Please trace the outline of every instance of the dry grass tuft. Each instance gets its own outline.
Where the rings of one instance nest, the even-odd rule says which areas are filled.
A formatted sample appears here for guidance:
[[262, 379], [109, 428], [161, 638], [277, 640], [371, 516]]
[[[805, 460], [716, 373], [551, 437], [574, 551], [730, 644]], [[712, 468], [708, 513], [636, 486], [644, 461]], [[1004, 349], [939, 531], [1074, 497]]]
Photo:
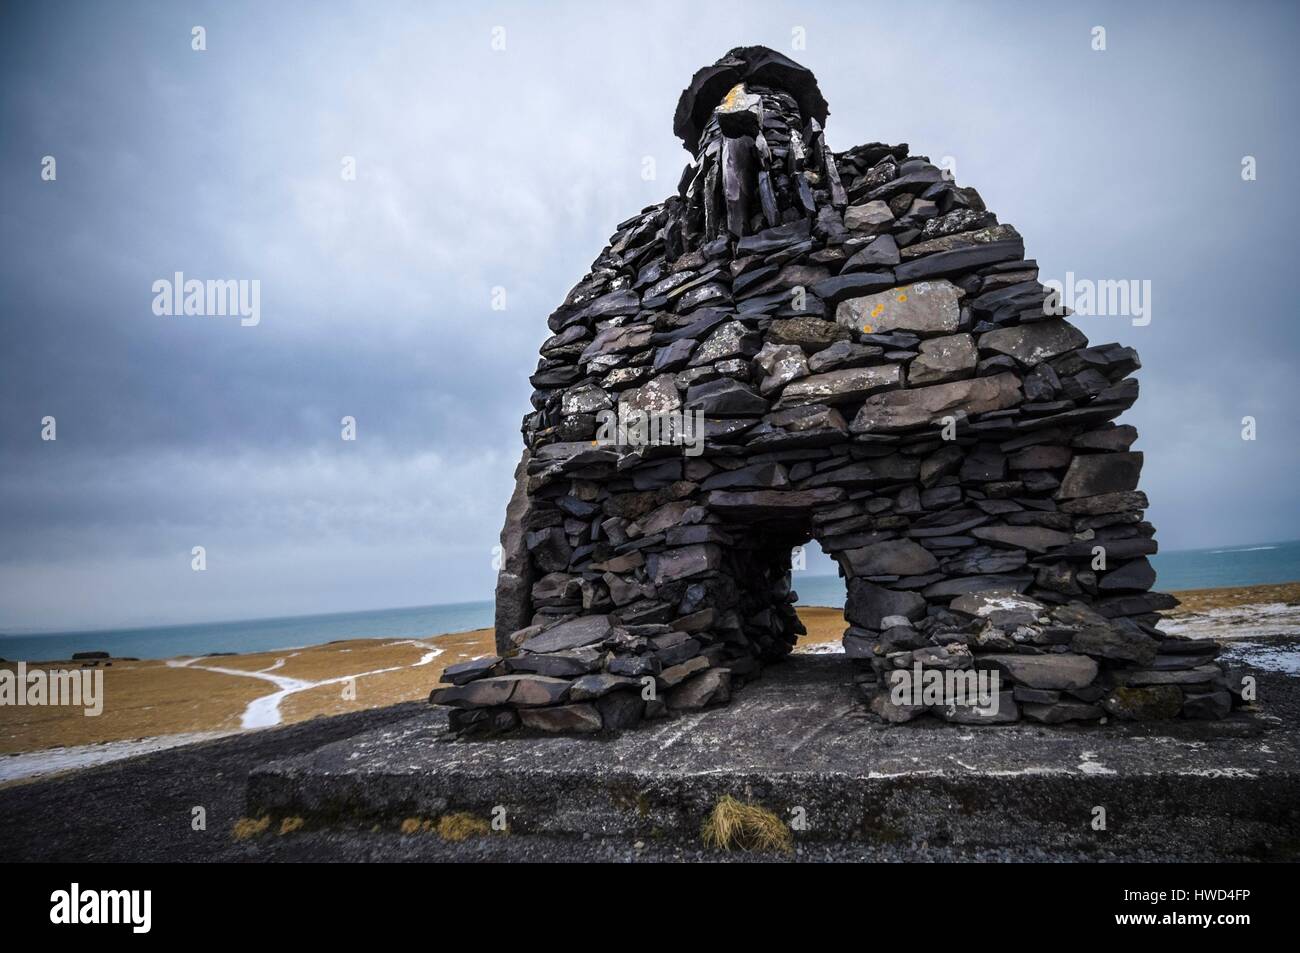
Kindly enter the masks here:
[[283, 817], [279, 831], [279, 835], [285, 835], [296, 831], [303, 827], [305, 821], [301, 816]]
[[411, 817], [403, 820], [400, 829], [401, 833], [405, 835], [411, 835], [423, 832], [426, 833], [432, 829], [432, 823], [430, 820], [418, 817]]
[[255, 819], [245, 817], [239, 819], [235, 824], [232, 832], [235, 839], [241, 841], [265, 833], [270, 825], [270, 815]]
[[437, 833], [443, 840], [459, 842], [474, 836], [482, 836], [490, 833], [490, 827], [487, 821], [467, 812], [462, 812], [445, 815], [438, 820]]
[[761, 806], [742, 802], [726, 794], [718, 803], [702, 826], [701, 836], [705, 846], [726, 850], [739, 849], [745, 851], [777, 852], [788, 853], [793, 852], [793, 838], [791, 830], [776, 814]]

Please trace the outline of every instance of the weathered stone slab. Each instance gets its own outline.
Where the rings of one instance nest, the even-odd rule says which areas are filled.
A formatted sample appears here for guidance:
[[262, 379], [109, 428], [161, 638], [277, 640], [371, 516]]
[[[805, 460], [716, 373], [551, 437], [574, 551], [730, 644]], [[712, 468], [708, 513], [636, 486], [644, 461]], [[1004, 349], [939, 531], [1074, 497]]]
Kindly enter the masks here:
[[811, 354], [824, 349], [838, 341], [847, 341], [851, 334], [848, 328], [814, 317], [796, 317], [794, 318], [774, 320], [769, 328], [768, 341], [777, 344], [792, 345], [799, 346], [804, 352]]
[[1018, 239], [969, 246], [906, 261], [894, 269], [898, 281], [910, 281], [928, 278], [952, 276], [965, 271], [1000, 262], [1014, 261], [1024, 257], [1024, 243]]
[[755, 518], [792, 516], [807, 513], [817, 506], [833, 503], [846, 498], [845, 490], [831, 487], [817, 489], [789, 491], [771, 490], [745, 492], [713, 491], [708, 494], [708, 504], [714, 512], [734, 518]]
[[902, 383], [902, 367], [897, 363], [875, 366], [843, 369], [805, 377], [786, 386], [781, 395], [779, 406], [784, 407], [803, 404], [814, 404], [837, 405], [857, 402], [872, 394], [900, 387]]
[[1106, 695], [1101, 703], [1105, 711], [1121, 719], [1143, 721], [1172, 718], [1179, 714], [1183, 705], [1183, 693], [1178, 687], [1167, 685], [1143, 687], [1117, 687]]
[[520, 711], [520, 719], [525, 728], [551, 733], [588, 733], [601, 731], [602, 719], [596, 707], [589, 704], [574, 704], [549, 708], [524, 709]]
[[907, 366], [908, 385], [913, 387], [945, 382], [970, 376], [974, 372], [978, 358], [973, 338], [968, 334], [956, 334], [922, 341], [919, 346], [921, 353]]
[[1000, 545], [1023, 549], [1036, 554], [1046, 553], [1053, 549], [1065, 546], [1073, 540], [1070, 533], [1034, 526], [984, 526], [970, 530], [970, 535]]
[[872, 395], [867, 399], [849, 427], [853, 433], [887, 433], [905, 430], [937, 422], [939, 417], [950, 414], [972, 415], [1005, 409], [1016, 405], [1021, 399], [1020, 382], [1013, 374], [1005, 373], [992, 376]]
[[1013, 590], [986, 590], [966, 594], [955, 598], [949, 606], [953, 611], [988, 621], [1000, 626], [1034, 625], [1047, 612], [1046, 607], [1038, 601]]
[[730, 699], [730, 671], [724, 668], [713, 668], [696, 675], [668, 693], [666, 703], [669, 709], [675, 711], [695, 711], [710, 705], [724, 703]]
[[918, 593], [888, 589], [868, 582], [862, 579], [853, 579], [849, 583], [844, 617], [854, 624], [868, 629], [879, 630], [883, 619], [890, 616], [899, 615], [915, 622], [925, 616], [926, 599]]
[[1086, 656], [1065, 653], [1036, 655], [1004, 654], [987, 654], [976, 657], [976, 668], [993, 668], [1015, 682], [1032, 688], [1069, 691], [1084, 688], [1093, 682], [1099, 671], [1097, 663]]
[[1080, 454], [1074, 457], [1055, 497], [1065, 500], [1132, 491], [1136, 489], [1143, 461], [1143, 455], [1139, 450], [1121, 453]]
[[657, 586], [675, 580], [685, 578], [715, 569], [721, 564], [722, 552], [719, 546], [712, 544], [696, 544], [652, 553], [648, 558], [647, 566], [652, 582]]
[[894, 216], [886, 202], [878, 200], [874, 200], [863, 204], [850, 206], [844, 212], [844, 224], [849, 230], [870, 233], [886, 230], [893, 221]]
[[1072, 350], [1087, 346], [1087, 339], [1076, 327], [1061, 319], [1051, 319], [987, 332], [979, 337], [978, 345], [981, 352], [1008, 355], [1028, 368]]
[[582, 676], [572, 683], [568, 697], [571, 701], [578, 702], [599, 698], [613, 691], [623, 689], [641, 690], [641, 682], [637, 678], [621, 676], [614, 674], [595, 673]]
[[490, 675], [501, 663], [501, 657], [492, 655], [445, 667], [441, 675], [441, 681], [454, 685], [461, 685]]
[[555, 705], [565, 697], [571, 684], [568, 680], [530, 674], [513, 674], [479, 679], [465, 684], [435, 689], [429, 698], [433, 703], [461, 708], [475, 708], [499, 706], [508, 704], [519, 707]]
[[520, 648], [526, 652], [538, 653], [561, 652], [602, 642], [611, 634], [612, 624], [609, 615], [590, 615], [563, 622], [525, 641]]
[[925, 334], [950, 334], [958, 330], [960, 319], [960, 301], [963, 291], [949, 281], [941, 280], [902, 285], [891, 290], [848, 299], [839, 303], [836, 310], [836, 323], [867, 333], [885, 333], [897, 329]]
[[1073, 651], [1097, 657], [1126, 661], [1145, 666], [1154, 662], [1158, 648], [1157, 640], [1137, 630], [1126, 630], [1113, 625], [1088, 627], [1075, 634], [1070, 642]]
[[1020, 705], [1022, 714], [1030, 720], [1046, 724], [1058, 724], [1071, 721], [1091, 721], [1102, 717], [1107, 713], [1101, 706], [1075, 701], [1061, 701], [1049, 704], [1028, 703]]
[[863, 576], [886, 575], [920, 575], [934, 571], [938, 566], [938, 561], [928, 550], [911, 540], [891, 540], [860, 548], [844, 550], [843, 555], [855, 575]]

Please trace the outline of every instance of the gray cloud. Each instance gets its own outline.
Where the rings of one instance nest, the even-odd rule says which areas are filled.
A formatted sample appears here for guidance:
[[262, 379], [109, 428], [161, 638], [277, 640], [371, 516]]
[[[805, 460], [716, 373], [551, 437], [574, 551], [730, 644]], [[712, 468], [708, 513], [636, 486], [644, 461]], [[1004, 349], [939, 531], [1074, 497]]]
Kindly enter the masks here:
[[[1294, 6], [1140, 8], [1108, 3], [1056, 11], [1031, 4], [787, 5], [749, 4], [592, 5], [266, 4], [8, 4], [1, 15], [0, 163], [4, 346], [0, 361], [0, 626], [89, 626], [349, 609], [489, 597], [495, 541], [546, 316], [594, 259], [616, 222], [674, 190], [685, 155], [669, 129], [675, 97], [694, 69], [734, 45], [759, 42], [788, 50], [793, 28], [805, 29], [808, 49], [792, 54], [816, 71], [833, 110], [827, 131], [835, 148], [873, 140], [910, 142], [915, 153], [955, 158], [957, 177], [1023, 233], [1045, 276], [1151, 279], [1155, 319], [1145, 328], [1121, 318], [1079, 318], [1093, 342], [1119, 340], [1141, 351], [1143, 397], [1127, 418], [1141, 429], [1152, 515], [1166, 549], [1298, 537], [1294, 388], [1297, 335], [1290, 297], [1295, 193], [1279, 185], [1295, 142]], [[179, 270], [191, 277], [260, 279], [263, 321], [250, 329], [229, 318], [154, 316], [151, 282]], [[211, 571], [190, 573], [189, 548], [207, 545]], [[1240, 181], [1242, 155], [1258, 156], [1260, 181]], [[58, 442], [39, 441], [40, 417], [58, 417]], [[341, 416], [357, 417], [360, 440], [339, 441]], [[1258, 417], [1259, 441], [1239, 440], [1240, 418]], [[207, 52], [189, 49], [193, 24], [207, 27]], [[56, 183], [37, 177], [45, 154], [58, 159]], [[1090, 28], [1107, 27], [1107, 52], [1089, 49]], [[356, 157], [357, 181], [339, 177], [343, 156]], [[488, 45], [495, 25], [507, 30], [504, 52]], [[489, 307], [493, 287], [506, 289], [507, 310]], [[644, 157], [655, 159], [656, 179], [642, 178]]]

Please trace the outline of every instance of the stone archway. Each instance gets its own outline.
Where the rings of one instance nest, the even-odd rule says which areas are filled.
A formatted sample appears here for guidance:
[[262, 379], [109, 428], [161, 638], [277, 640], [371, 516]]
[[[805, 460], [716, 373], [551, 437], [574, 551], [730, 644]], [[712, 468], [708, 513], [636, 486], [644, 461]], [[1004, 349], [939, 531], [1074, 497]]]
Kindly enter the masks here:
[[[791, 648], [800, 624], [789, 602], [790, 543], [814, 537], [837, 560], [847, 581], [845, 652], [877, 675], [867, 701], [880, 716], [902, 722], [928, 710], [958, 721], [1095, 720], [1101, 717], [1220, 717], [1234, 703], [1214, 645], [1165, 637], [1154, 624], [1172, 599], [1152, 592], [1154, 529], [1144, 520], [1135, 429], [1111, 422], [1137, 399], [1137, 353], [1117, 344], [1095, 346], [1053, 309], [1016, 229], [998, 222], [979, 196], [906, 147], [871, 144], [833, 154], [822, 132], [827, 107], [810, 72], [770, 49], [740, 48], [696, 74], [678, 105], [674, 128], [695, 155], [676, 195], [623, 221], [588, 273], [551, 316], [523, 429], [526, 444], [502, 536], [496, 656], [449, 668], [432, 700], [452, 706], [460, 729], [610, 730], [717, 703]], [[997, 672], [999, 703], [990, 717], [944, 695], [921, 704], [902, 703], [887, 690], [898, 671]]]

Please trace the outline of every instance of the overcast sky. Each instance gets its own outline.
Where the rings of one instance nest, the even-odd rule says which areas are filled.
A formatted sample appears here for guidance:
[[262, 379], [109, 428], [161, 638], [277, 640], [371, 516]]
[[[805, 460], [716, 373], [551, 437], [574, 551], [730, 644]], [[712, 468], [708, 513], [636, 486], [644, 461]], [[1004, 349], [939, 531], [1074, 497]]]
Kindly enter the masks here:
[[[463, 3], [6, 3], [0, 16], [0, 246], [0, 629], [96, 627], [361, 609], [490, 598], [492, 553], [520, 446], [518, 430], [547, 316], [593, 261], [617, 222], [674, 191], [686, 154], [670, 131], [675, 100], [693, 71], [736, 45], [767, 44], [813, 68], [831, 108], [827, 137], [837, 151], [865, 141], [909, 142], [914, 153], [954, 157], [957, 177], [1021, 232], [1044, 277], [1151, 280], [1152, 323], [1140, 328], [1124, 317], [1077, 319], [1094, 344], [1120, 340], [1142, 353], [1142, 399], [1123, 419], [1140, 427], [1151, 518], [1165, 550], [1298, 538], [1295, 261], [1296, 4], [842, 3], [467, 4]], [[261, 319], [154, 315], [152, 284], [179, 271], [188, 277], [260, 280]], [[1258, 440], [1241, 440], [1242, 416], [1258, 418]], [[193, 546], [206, 547], [208, 571], [191, 571]], [[42, 417], [57, 418], [57, 441], [41, 441]], [[339, 439], [344, 415], [356, 417], [357, 441]], [[1258, 181], [1242, 181], [1245, 155], [1257, 157]], [[206, 30], [206, 51], [191, 49], [194, 25]], [[56, 159], [56, 180], [41, 180], [43, 157]], [[1093, 51], [1093, 27], [1106, 28], [1106, 51]], [[355, 157], [355, 182], [340, 175], [346, 156]], [[496, 287], [505, 289], [505, 311], [491, 308]]]

